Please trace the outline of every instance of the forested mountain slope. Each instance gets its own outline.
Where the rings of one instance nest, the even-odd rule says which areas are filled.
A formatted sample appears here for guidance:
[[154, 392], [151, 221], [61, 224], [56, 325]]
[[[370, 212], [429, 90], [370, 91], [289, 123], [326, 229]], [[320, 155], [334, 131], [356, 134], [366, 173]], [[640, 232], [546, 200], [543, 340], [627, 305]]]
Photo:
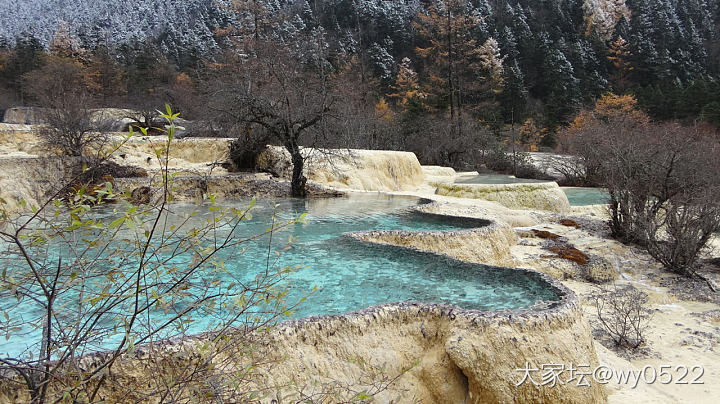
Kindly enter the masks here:
[[[635, 92], [644, 107], [660, 118], [681, 118], [700, 114], [702, 109], [713, 102], [709, 94], [715, 92], [720, 71], [720, 2], [709, 0], [432, 0], [205, 0], [183, 1], [159, 0], [0, 0], [1, 19], [0, 36], [8, 49], [13, 47], [17, 38], [36, 37], [41, 45], [49, 45], [60, 33], [75, 37], [87, 50], [102, 45], [124, 51], [125, 61], [134, 60], [127, 54], [157, 50], [182, 71], [216, 59], [229, 42], [221, 33], [226, 27], [249, 25], [248, 11], [260, 9], [272, 15], [285, 15], [286, 28], [321, 33], [327, 40], [331, 56], [358, 58], [378, 82], [380, 94], [391, 94], [403, 69], [403, 60], [407, 57], [406, 67], [417, 73], [421, 88], [434, 86], [444, 61], [452, 64], [463, 102], [480, 106], [490, 98], [500, 106], [502, 119], [507, 122], [514, 116], [534, 115], [542, 120], [543, 125], [552, 128], [567, 121], [581, 106], [589, 104], [605, 91]], [[450, 38], [450, 60], [441, 52], [432, 53], [433, 43]], [[493, 65], [498, 76], [496, 84], [470, 85], [488, 78]], [[453, 22], [444, 29], [440, 21], [447, 17]], [[455, 101], [437, 98], [438, 107]]]

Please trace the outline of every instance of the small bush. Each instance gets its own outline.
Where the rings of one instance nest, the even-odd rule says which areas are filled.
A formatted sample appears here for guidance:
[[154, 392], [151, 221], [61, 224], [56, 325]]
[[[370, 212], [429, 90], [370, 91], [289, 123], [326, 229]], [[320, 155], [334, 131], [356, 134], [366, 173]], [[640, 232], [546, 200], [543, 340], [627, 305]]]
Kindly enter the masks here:
[[652, 312], [648, 307], [649, 298], [647, 294], [630, 285], [620, 287], [616, 285], [611, 289], [600, 287], [590, 296], [595, 306], [599, 323], [604, 331], [608, 333], [610, 337], [617, 347], [636, 349], [645, 342], [645, 334], [652, 316]]
[[93, 166], [93, 167], [85, 171], [81, 179], [86, 182], [95, 182], [99, 179], [101, 179], [105, 176], [110, 176], [114, 178], [132, 178], [147, 177], [148, 175], [147, 171], [140, 167], [128, 165], [121, 165], [111, 161], [107, 161], [102, 164]]
[[256, 134], [252, 134], [248, 132], [240, 134], [230, 145], [230, 159], [235, 170], [250, 170], [255, 169], [256, 161], [257, 156], [262, 152], [270, 141], [270, 137], [264, 133]]
[[[85, 194], [94, 195], [99, 191], [104, 189], [106, 183], [110, 183], [114, 185], [116, 178], [134, 178], [147, 177], [148, 173], [145, 169], [134, 166], [125, 166], [109, 161], [98, 164], [96, 160], [86, 158], [81, 161], [85, 164], [79, 164], [75, 168], [76, 172], [75, 181], [67, 187], [62, 196], [66, 198], [71, 197], [82, 189]], [[84, 166], [92, 166], [82, 172]]]

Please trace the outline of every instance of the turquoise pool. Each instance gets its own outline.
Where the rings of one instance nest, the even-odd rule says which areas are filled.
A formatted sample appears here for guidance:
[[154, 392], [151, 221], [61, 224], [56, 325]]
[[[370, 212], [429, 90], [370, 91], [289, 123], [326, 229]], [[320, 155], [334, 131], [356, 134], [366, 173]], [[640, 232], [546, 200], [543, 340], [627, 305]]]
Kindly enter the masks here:
[[[286, 199], [258, 202], [252, 219], [242, 223], [238, 236], [248, 236], [265, 231], [275, 208], [281, 218], [289, 219], [300, 213], [307, 213], [306, 223], [298, 223], [274, 235], [270, 250], [282, 251], [291, 236], [294, 242], [277, 258], [279, 266], [296, 266], [300, 268], [289, 276], [289, 301], [297, 301], [307, 294], [307, 298], [290, 317], [301, 318], [313, 315], [341, 314], [384, 303], [406, 301], [446, 303], [469, 309], [487, 310], [528, 308], [541, 301], [556, 301], [560, 299], [556, 290], [535, 274], [461, 262], [430, 253], [424, 253], [398, 247], [371, 245], [343, 235], [349, 232], [376, 230], [410, 230], [443, 231], [472, 228], [486, 225], [484, 221], [449, 218], [415, 212], [409, 208], [423, 202], [416, 198], [394, 197], [361, 194], [343, 198], [298, 200]], [[221, 286], [234, 282], [250, 282], [267, 267], [268, 237], [243, 244], [244, 252], [235, 250], [224, 255], [227, 272], [213, 273]], [[38, 335], [39, 330], [27, 330], [23, 337], [0, 341], [0, 353], [15, 354], [26, 348]], [[42, 315], [42, 310], [27, 304], [22, 310], [17, 308], [9, 315], [29, 318]], [[213, 318], [200, 318], [187, 332], [200, 332], [213, 326]], [[173, 204], [172, 211], [180, 218], [198, 208], [190, 204]], [[212, 215], [205, 206], [193, 220]], [[238, 201], [229, 205], [243, 208], [249, 201]], [[0, 309], [4, 310], [12, 301], [0, 300]], [[152, 313], [159, 320], [165, 318], [163, 313]]]
[[[609, 195], [605, 189], [599, 188], [567, 187], [562, 187], [563, 190], [572, 206], [582, 206], [598, 204], [604, 204], [608, 203]], [[531, 183], [548, 182], [544, 180], [539, 180], [516, 178], [513, 176], [502, 174], [490, 173], [492, 174], [482, 174], [470, 177], [463, 177], [455, 182], [459, 184], [503, 184], [526, 183]]]
[[606, 189], [600, 188], [567, 187], [562, 187], [563, 190], [572, 206], [583, 206], [609, 203], [609, 195]]

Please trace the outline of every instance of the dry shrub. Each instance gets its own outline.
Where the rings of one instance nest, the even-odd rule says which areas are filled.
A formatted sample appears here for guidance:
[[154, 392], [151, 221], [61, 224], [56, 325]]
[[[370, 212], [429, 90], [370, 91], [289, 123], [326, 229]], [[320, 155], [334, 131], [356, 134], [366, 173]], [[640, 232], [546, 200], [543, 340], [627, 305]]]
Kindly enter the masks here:
[[129, 165], [121, 165], [111, 161], [107, 161], [102, 164], [94, 166], [83, 173], [83, 180], [93, 182], [103, 178], [105, 176], [110, 176], [114, 178], [136, 178], [147, 177], [148, 175], [147, 171], [140, 167]]
[[574, 220], [570, 219], [561, 219], [559, 222], [561, 225], [569, 227], [573, 227], [577, 228], [579, 227], [578, 223]]
[[86, 70], [83, 65], [74, 60], [53, 56], [49, 56], [46, 64], [41, 68], [28, 73], [24, 78], [28, 86], [28, 91], [34, 101], [45, 108], [41, 110], [41, 119], [46, 124], [38, 130], [38, 134], [49, 148], [68, 156], [85, 156], [90, 155], [102, 147], [107, 141], [107, 132], [110, 127], [111, 121], [100, 116], [93, 116], [93, 108], [95, 103], [86, 79]]
[[720, 231], [720, 178], [716, 174], [720, 169], [720, 142], [717, 137], [703, 131], [701, 127], [685, 127], [672, 123], [654, 123], [644, 114], [635, 110], [635, 101], [631, 97], [608, 95], [601, 99], [594, 110], [583, 112], [562, 135], [565, 150], [580, 156], [586, 180], [592, 179], [608, 189], [610, 196], [610, 229], [613, 236], [623, 242], [634, 243], [645, 247], [652, 256], [669, 270], [686, 275], [695, 275], [695, 267], [713, 232]]
[[118, 164], [111, 161], [106, 161], [99, 165], [94, 159], [83, 159], [83, 164], [77, 167], [78, 172], [83, 171], [77, 175], [75, 181], [69, 185], [65, 193], [64, 197], [70, 197], [79, 193], [86, 195], [97, 196], [98, 192], [105, 189], [107, 182], [114, 186], [116, 178], [132, 178], [147, 177], [148, 173], [145, 169], [134, 166], [127, 166]]
[[599, 287], [590, 297], [596, 309], [598, 320], [603, 330], [607, 332], [617, 347], [636, 349], [645, 342], [645, 334], [652, 316], [652, 312], [648, 307], [649, 300], [647, 294], [630, 285], [620, 286], [615, 285], [611, 288]]

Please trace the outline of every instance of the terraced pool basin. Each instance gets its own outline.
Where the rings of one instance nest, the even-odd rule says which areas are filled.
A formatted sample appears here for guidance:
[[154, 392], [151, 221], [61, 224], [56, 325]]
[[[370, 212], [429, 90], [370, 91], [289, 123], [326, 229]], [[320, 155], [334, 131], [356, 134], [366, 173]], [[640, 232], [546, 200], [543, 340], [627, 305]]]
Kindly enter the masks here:
[[[242, 223], [236, 236], [244, 237], [260, 233], [266, 229], [274, 211], [279, 219], [288, 219], [307, 212], [306, 223], [297, 223], [274, 235], [271, 243], [267, 236], [243, 244], [244, 252], [237, 249], [222, 254], [219, 258], [225, 261], [226, 271], [209, 274], [222, 285], [240, 282], [250, 282], [267, 268], [269, 250], [271, 264], [277, 258], [277, 267], [294, 266], [300, 268], [290, 274], [288, 301], [296, 301], [308, 296], [289, 317], [300, 318], [315, 315], [341, 314], [384, 303], [403, 301], [446, 303], [467, 309], [492, 310], [529, 308], [540, 302], [559, 301], [558, 291], [534, 273], [467, 263], [440, 256], [399, 247], [374, 245], [343, 236], [349, 232], [376, 230], [401, 230], [444, 231], [470, 229], [486, 225], [486, 221], [432, 215], [413, 211], [412, 207], [425, 202], [419, 199], [368, 194], [360, 194], [347, 197], [327, 199], [285, 199], [257, 201], [252, 219]], [[40, 330], [26, 329], [24, 335], [0, 341], [0, 353], [16, 354], [38, 339]], [[13, 309], [9, 314], [29, 319], [44, 315], [40, 306], [28, 304]], [[199, 208], [192, 204], [175, 204], [171, 207], [177, 221]], [[188, 332], [200, 332], [213, 327], [213, 318], [196, 318]], [[199, 214], [191, 220], [199, 220], [213, 213], [206, 207], [200, 207]], [[247, 206], [248, 201], [225, 201], [225, 205], [241, 208]], [[168, 316], [159, 310], [153, 313], [151, 321], [162, 321]], [[7, 310], [14, 301], [0, 299], [0, 310]], [[4, 260], [1, 265], [13, 267], [14, 263]], [[176, 259], [172, 264], [183, 265]], [[192, 259], [188, 254], [185, 264]], [[273, 252], [283, 250], [278, 256]]]

